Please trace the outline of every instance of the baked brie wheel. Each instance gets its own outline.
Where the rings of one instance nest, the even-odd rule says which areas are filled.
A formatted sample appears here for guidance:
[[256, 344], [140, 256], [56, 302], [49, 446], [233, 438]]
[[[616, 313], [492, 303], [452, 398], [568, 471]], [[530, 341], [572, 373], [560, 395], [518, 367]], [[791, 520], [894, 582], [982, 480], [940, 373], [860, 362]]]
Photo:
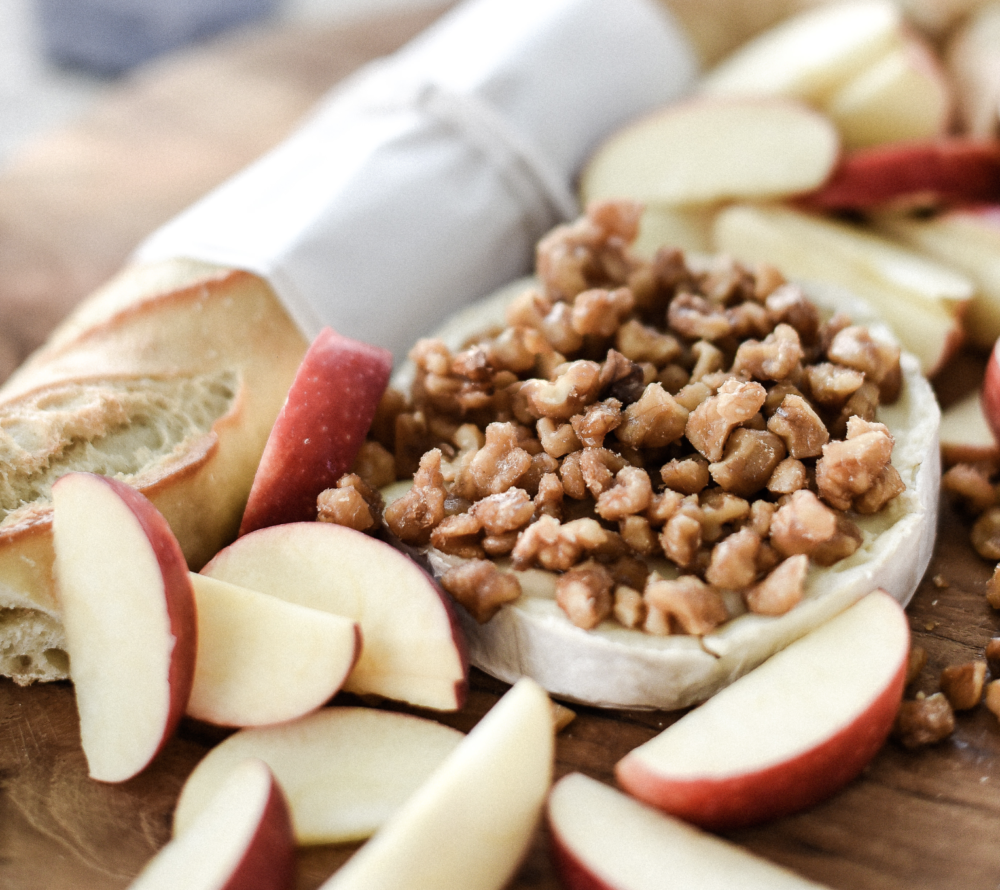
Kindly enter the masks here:
[[640, 209], [622, 201], [591, 207], [586, 217], [556, 230], [539, 245], [537, 278], [516, 283], [455, 316], [432, 338], [418, 342], [392, 386], [410, 395], [390, 397], [378, 448], [394, 454], [398, 482], [383, 488], [387, 532], [420, 555], [456, 601], [472, 664], [506, 683], [529, 675], [559, 699], [608, 708], [675, 709], [698, 703], [878, 587], [906, 604], [925, 573], [934, 545], [940, 473], [937, 402], [918, 365], [865, 305], [830, 286], [789, 284], [772, 268], [749, 270], [725, 259], [687, 258], [665, 248], [651, 261], [639, 260], [629, 249]]

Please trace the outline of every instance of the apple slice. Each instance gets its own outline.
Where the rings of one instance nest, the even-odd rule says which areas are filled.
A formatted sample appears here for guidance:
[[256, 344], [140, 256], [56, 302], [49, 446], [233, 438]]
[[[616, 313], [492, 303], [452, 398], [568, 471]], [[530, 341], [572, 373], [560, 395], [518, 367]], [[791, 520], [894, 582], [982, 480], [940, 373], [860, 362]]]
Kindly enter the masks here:
[[973, 10], [948, 41], [945, 51], [946, 68], [955, 85], [959, 115], [962, 125], [962, 131], [973, 137], [990, 138], [1000, 135], [1000, 7], [995, 3], [981, 3]]
[[709, 204], [730, 199], [762, 199], [781, 197], [815, 189], [828, 178], [839, 156], [839, 134], [828, 118], [791, 99], [765, 98], [753, 99], [696, 99], [661, 109], [616, 132], [598, 148], [583, 170], [581, 182], [582, 203], [609, 198], [631, 198], [648, 204], [685, 205]]
[[785, 207], [734, 205], [718, 213], [713, 235], [716, 248], [747, 262], [770, 262], [792, 278], [828, 282], [843, 287], [869, 302], [892, 328], [905, 348], [917, 356], [924, 374], [931, 376], [943, 365], [962, 341], [961, 313], [974, 293], [972, 281], [954, 270], [863, 229]]
[[794, 643], [641, 746], [628, 753], [616, 766], [617, 780], [628, 793], [663, 810], [706, 828], [729, 828], [749, 825], [806, 808], [828, 797], [855, 777], [875, 755], [890, 732], [902, 696], [909, 653], [909, 627], [902, 606], [884, 591], [876, 591]]
[[1000, 204], [984, 204], [954, 209], [928, 218], [911, 217], [900, 214], [886, 214], [875, 217], [874, 224], [879, 231], [967, 275], [977, 288], [966, 313], [964, 323], [968, 339], [977, 346], [990, 349], [1000, 335]]
[[359, 622], [364, 643], [360, 657], [343, 688], [351, 692], [375, 694], [440, 711], [461, 708], [467, 689], [468, 668], [464, 640], [456, 624], [450, 602], [438, 585], [412, 560], [384, 542], [340, 525], [318, 522], [302, 522], [267, 527], [237, 539], [203, 567], [202, 574]]
[[174, 834], [183, 834], [191, 828], [237, 764], [250, 757], [267, 763], [287, 796], [297, 843], [305, 845], [352, 842], [369, 837], [421, 786], [465, 737], [459, 731], [418, 716], [358, 707], [329, 707], [287, 724], [241, 730], [217, 745], [200, 761], [185, 783], [174, 813]]
[[421, 788], [394, 815], [320, 890], [339, 890], [405, 886], [409, 890], [499, 890], [506, 885], [523, 858], [531, 842], [551, 782], [554, 751], [554, 725], [550, 699], [536, 682], [523, 678], [505, 694]]
[[[940, 430], [942, 461], [947, 467], [961, 462], [996, 461], [1000, 458], [1000, 446], [984, 413], [985, 401], [983, 392], [973, 391], [943, 411]], [[996, 407], [1000, 410], [1000, 399]]]
[[638, 235], [631, 248], [638, 256], [652, 258], [660, 247], [671, 247], [680, 249], [686, 252], [707, 253], [711, 250], [712, 227], [718, 208], [713, 205], [678, 207], [663, 205], [646, 205], [641, 218]]
[[566, 890], [661, 890], [668, 875], [670, 886], [707, 890], [819, 890], [819, 886], [742, 849], [651, 808], [594, 779], [579, 773], [572, 773], [557, 781], [548, 799], [547, 814], [553, 862]]
[[317, 495], [348, 472], [367, 433], [391, 373], [392, 357], [391, 352], [343, 336], [326, 327], [319, 333], [306, 352], [270, 434], [255, 475], [240, 529], [240, 535], [270, 525], [315, 519]]
[[831, 116], [841, 133], [845, 146], [850, 149], [906, 140], [922, 140], [944, 136], [950, 122], [953, 104], [950, 84], [933, 50], [914, 34], [908, 34], [901, 45], [867, 67], [845, 83], [823, 103], [822, 107]]
[[903, 21], [898, 5], [888, 0], [854, 0], [821, 6], [790, 17], [754, 38], [707, 73], [699, 86], [702, 92], [714, 95], [787, 95], [813, 102], [821, 99], [899, 44], [902, 39]]
[[1000, 441], [1000, 355], [998, 351], [1000, 347], [999, 339], [990, 354], [986, 367], [982, 390], [982, 407], [984, 416], [995, 437]]
[[194, 682], [186, 713], [195, 718], [223, 726], [258, 726], [291, 720], [323, 706], [341, 688], [360, 655], [362, 643], [359, 624], [351, 619], [292, 603], [192, 572], [198, 627], [198, 641]]
[[829, 180], [820, 189], [801, 198], [802, 205], [824, 211], [894, 209], [932, 205], [1000, 201], [1000, 140], [977, 140], [956, 137], [926, 141], [895, 143], [857, 150], [845, 156]]
[[193, 682], [197, 633], [193, 590], [182, 551], [165, 519], [143, 495], [117, 479], [86, 473], [69, 473], [52, 486], [55, 569], [70, 668], [80, 719], [81, 740], [91, 777], [106, 782], [125, 781], [145, 769], [171, 735], [185, 710]]
[[295, 847], [288, 807], [281, 790], [265, 763], [248, 759], [236, 766], [228, 775], [224, 783], [187, 832], [174, 838], [150, 861], [129, 890], [290, 890], [295, 886]]

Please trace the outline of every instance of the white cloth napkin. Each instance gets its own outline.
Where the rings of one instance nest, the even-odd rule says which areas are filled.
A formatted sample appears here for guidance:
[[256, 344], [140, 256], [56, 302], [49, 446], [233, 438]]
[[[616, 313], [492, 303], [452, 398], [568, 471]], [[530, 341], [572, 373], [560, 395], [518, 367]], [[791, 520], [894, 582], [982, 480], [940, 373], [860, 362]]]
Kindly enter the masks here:
[[429, 331], [458, 306], [531, 269], [535, 241], [552, 226], [575, 213], [574, 176], [598, 141], [630, 118], [686, 93], [696, 74], [695, 54], [677, 25], [655, 0], [467, 0], [394, 55], [365, 67], [323, 101], [308, 121], [282, 144], [158, 230], [136, 251], [138, 261], [189, 257], [246, 269], [267, 278], [307, 336], [327, 324], [347, 335], [388, 347], [401, 359], [415, 338]]

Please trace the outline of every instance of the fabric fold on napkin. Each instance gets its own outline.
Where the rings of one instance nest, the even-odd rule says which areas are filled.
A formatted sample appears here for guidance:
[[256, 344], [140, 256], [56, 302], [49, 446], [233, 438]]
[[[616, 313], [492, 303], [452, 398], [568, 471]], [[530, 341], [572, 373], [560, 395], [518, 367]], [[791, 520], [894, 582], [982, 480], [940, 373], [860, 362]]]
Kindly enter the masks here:
[[695, 53], [677, 25], [655, 0], [466, 0], [394, 55], [366, 66], [333, 91], [290, 138], [151, 235], [135, 253], [138, 261], [187, 257], [244, 269], [266, 277], [308, 337], [327, 324], [347, 335], [388, 347], [400, 359], [417, 336], [427, 333], [456, 308], [530, 269], [535, 243], [550, 227], [578, 212], [572, 187], [580, 166], [599, 141], [630, 118], [684, 95], [696, 75]]

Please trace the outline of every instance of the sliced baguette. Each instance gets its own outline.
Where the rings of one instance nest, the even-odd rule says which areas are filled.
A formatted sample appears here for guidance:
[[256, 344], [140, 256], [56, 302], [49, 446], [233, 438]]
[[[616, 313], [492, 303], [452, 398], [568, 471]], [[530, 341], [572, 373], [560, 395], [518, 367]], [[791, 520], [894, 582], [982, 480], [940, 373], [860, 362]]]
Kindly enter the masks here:
[[57, 477], [73, 469], [116, 475], [145, 493], [168, 519], [192, 568], [196, 569], [235, 536], [261, 451], [307, 343], [264, 281], [247, 273], [182, 261], [127, 269], [84, 303], [0, 389], [0, 625], [0, 673], [22, 683], [66, 678], [68, 672], [53, 565], [50, 488]]

